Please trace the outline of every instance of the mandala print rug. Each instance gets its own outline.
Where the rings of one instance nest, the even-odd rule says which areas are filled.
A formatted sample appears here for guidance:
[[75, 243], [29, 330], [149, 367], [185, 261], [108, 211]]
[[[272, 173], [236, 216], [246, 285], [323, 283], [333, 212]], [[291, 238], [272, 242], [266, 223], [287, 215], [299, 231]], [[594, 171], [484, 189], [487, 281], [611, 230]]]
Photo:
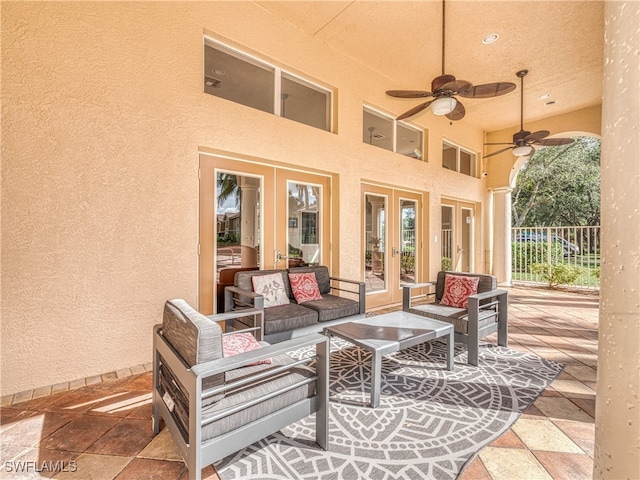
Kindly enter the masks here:
[[[315, 443], [315, 421], [312, 415], [224, 459], [215, 466], [221, 479], [350, 480], [454, 479], [482, 448], [506, 431], [562, 370], [563, 365], [534, 355], [491, 345], [481, 346], [478, 368], [467, 364], [466, 347], [456, 345], [454, 371], [446, 371], [445, 345], [438, 341], [422, 344], [383, 357], [380, 406], [374, 409], [369, 406], [371, 354], [340, 339], [333, 338], [330, 362], [330, 451], [325, 451]], [[313, 347], [290, 353], [299, 359], [312, 354]]]

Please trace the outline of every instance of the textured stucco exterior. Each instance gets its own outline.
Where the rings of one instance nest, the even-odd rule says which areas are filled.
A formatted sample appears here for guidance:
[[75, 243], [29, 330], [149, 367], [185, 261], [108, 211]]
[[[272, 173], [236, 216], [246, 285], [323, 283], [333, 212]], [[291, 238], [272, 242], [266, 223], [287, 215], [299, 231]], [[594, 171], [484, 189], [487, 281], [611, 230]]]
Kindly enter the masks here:
[[607, 34], [605, 40], [605, 84], [616, 84], [616, 90], [605, 90], [603, 101], [602, 182], [602, 259], [596, 415], [596, 446], [594, 456], [594, 479], [640, 479], [640, 173], [640, 63], [640, 4], [636, 2], [607, 2], [605, 9], [607, 21]]
[[[333, 217], [341, 238], [337, 261], [342, 277], [360, 277], [360, 209], [360, 184], [366, 180], [426, 192], [429, 204], [429, 232], [440, 231], [440, 202], [442, 195], [484, 205], [488, 198], [486, 181], [443, 170], [440, 165], [442, 137], [481, 154], [484, 133], [459, 121], [453, 126], [445, 119], [423, 114], [415, 122], [427, 130], [428, 162], [421, 162], [362, 143], [362, 102], [391, 110], [394, 104], [384, 93], [385, 77], [346, 57], [250, 2], [175, 3], [2, 2], [2, 395], [115, 370], [151, 361], [151, 326], [159, 321], [164, 300], [179, 297], [197, 303], [198, 183], [198, 151], [219, 151], [338, 174], [340, 207]], [[202, 93], [203, 38], [205, 34], [327, 85], [337, 92], [337, 122], [334, 134], [319, 130]], [[439, 244], [424, 246], [430, 255], [430, 274], [438, 270]], [[478, 226], [476, 252], [486, 251], [484, 226]], [[475, 268], [484, 268], [481, 255]]]

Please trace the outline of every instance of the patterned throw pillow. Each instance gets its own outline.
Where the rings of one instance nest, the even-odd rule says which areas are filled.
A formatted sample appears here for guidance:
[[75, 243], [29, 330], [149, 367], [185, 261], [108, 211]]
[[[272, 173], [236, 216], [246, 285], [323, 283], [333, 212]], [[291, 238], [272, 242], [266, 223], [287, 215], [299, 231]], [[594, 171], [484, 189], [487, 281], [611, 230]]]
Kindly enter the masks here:
[[459, 308], [468, 308], [468, 298], [469, 296], [477, 293], [479, 278], [477, 277], [470, 277], [445, 274], [445, 280], [444, 293], [440, 303], [442, 305], [446, 305]]
[[[251, 333], [246, 332], [244, 333], [239, 333], [223, 336], [222, 340], [223, 346], [223, 356], [227, 357], [261, 348], [259, 343]], [[270, 364], [272, 359], [262, 359], [247, 365]]]
[[314, 273], [298, 273], [296, 274], [289, 274], [289, 278], [294, 296], [298, 304], [314, 300], [318, 300], [322, 299], [319, 289], [316, 277]]
[[279, 273], [273, 273], [275, 274], [263, 275], [255, 275], [251, 278], [254, 292], [264, 296], [264, 307], [266, 308], [281, 305], [285, 305], [290, 303], [289, 299], [286, 293], [283, 281], [283, 276]]

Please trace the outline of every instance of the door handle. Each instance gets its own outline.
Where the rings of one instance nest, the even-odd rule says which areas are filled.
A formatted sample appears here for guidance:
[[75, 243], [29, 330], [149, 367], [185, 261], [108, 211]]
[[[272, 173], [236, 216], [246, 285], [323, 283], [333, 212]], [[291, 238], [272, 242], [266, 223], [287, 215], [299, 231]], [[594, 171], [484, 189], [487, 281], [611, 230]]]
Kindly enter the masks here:
[[400, 252], [397, 248], [393, 247], [395, 248], [392, 248], [392, 254], [393, 256], [397, 256]]
[[274, 264], [276, 265], [282, 260], [290, 258], [286, 255], [283, 255], [280, 251], [279, 249], [275, 249], [275, 260]]

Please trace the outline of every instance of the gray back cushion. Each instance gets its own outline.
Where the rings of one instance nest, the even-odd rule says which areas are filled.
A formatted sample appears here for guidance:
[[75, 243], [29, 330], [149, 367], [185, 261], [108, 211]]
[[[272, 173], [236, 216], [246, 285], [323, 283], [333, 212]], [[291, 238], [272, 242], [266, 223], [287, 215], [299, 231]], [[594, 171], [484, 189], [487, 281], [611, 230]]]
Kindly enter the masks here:
[[297, 267], [288, 269], [289, 273], [305, 273], [310, 272], [315, 274], [319, 289], [320, 293], [324, 295], [329, 293], [331, 289], [330, 280], [328, 269], [326, 266], [309, 266], [307, 267]]
[[479, 277], [478, 290], [478, 294], [497, 289], [497, 279], [495, 276], [486, 274], [470, 273], [447, 271], [440, 271], [437, 276], [436, 291], [436, 301], [439, 303], [444, 293], [445, 275], [447, 274], [459, 276], [474, 277]]
[[[254, 291], [252, 281], [252, 276], [265, 275], [276, 273], [281, 275], [286, 294], [290, 299], [294, 298], [289, 281], [287, 271], [275, 269], [276, 270], [260, 270], [236, 272], [234, 279], [234, 285], [241, 289], [253, 292]], [[248, 300], [241, 298], [243, 302]]]
[[218, 323], [209, 319], [195, 310], [185, 301], [181, 299], [175, 299], [165, 302], [163, 317], [163, 335], [185, 361], [191, 366], [218, 359], [223, 358], [222, 343], [222, 331]]

